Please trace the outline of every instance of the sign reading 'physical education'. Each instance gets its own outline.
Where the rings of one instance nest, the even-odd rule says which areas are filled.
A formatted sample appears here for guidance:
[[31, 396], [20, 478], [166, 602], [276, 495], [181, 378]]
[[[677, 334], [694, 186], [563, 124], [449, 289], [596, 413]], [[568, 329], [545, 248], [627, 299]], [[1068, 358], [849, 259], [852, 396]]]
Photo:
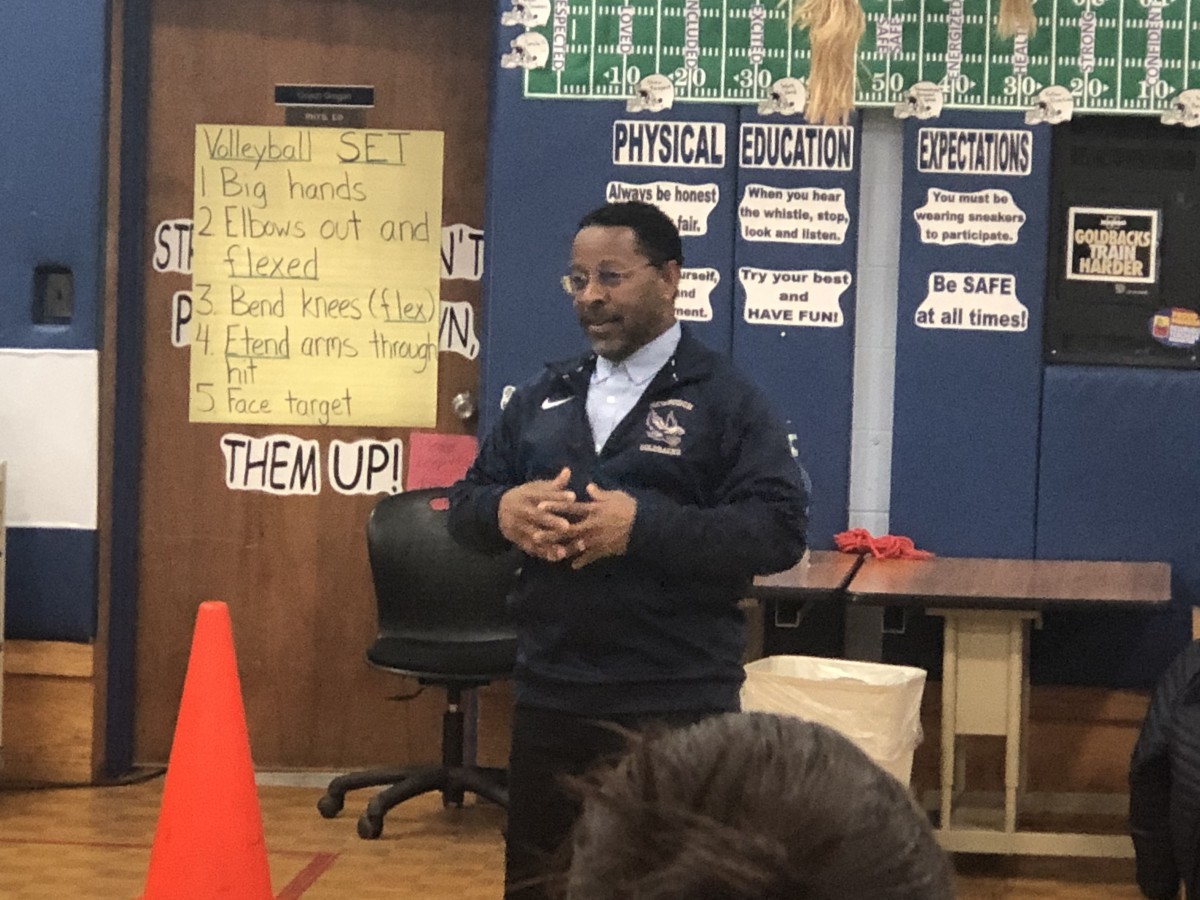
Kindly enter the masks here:
[[435, 132], [197, 125], [196, 129], [191, 344], [190, 421], [315, 425], [432, 426], [436, 420], [443, 135]]

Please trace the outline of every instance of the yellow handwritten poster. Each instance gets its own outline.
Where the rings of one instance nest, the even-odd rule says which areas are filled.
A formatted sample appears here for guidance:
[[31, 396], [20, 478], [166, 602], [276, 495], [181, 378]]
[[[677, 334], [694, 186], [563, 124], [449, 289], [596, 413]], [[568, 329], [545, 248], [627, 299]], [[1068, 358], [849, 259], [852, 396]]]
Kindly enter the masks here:
[[190, 390], [190, 421], [301, 425], [432, 426], [436, 424], [443, 135], [439, 132], [197, 124], [196, 128]]

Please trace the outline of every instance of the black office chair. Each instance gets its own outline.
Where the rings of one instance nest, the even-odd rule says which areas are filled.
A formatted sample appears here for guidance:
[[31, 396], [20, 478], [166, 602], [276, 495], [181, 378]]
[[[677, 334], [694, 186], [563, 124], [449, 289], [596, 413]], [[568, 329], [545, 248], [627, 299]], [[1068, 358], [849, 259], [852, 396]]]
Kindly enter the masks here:
[[409, 491], [382, 499], [371, 513], [367, 527], [368, 551], [377, 603], [378, 634], [365, 655], [369, 664], [446, 689], [448, 706], [443, 716], [442, 764], [405, 769], [378, 769], [351, 773], [334, 778], [316, 806], [323, 817], [332, 818], [342, 810], [346, 791], [369, 786], [390, 785], [372, 798], [358, 821], [358, 834], [366, 840], [380, 837], [385, 813], [395, 805], [426, 792], [441, 791], [444, 805], [461, 805], [467, 790], [507, 807], [506, 770], [464, 765], [464, 718], [460, 707], [463, 691], [512, 675], [516, 653], [516, 637], [507, 616], [506, 601], [519, 560], [515, 553], [492, 556], [469, 550], [456, 543], [446, 530], [446, 488]]

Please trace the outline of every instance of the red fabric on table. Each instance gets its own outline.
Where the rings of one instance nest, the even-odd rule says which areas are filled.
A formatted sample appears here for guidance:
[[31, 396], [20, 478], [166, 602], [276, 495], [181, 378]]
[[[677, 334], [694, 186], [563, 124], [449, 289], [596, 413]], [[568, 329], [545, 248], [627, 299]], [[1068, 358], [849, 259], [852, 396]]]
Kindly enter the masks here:
[[904, 536], [890, 535], [875, 537], [866, 529], [858, 528], [839, 533], [834, 536], [835, 544], [838, 550], [847, 553], [870, 554], [877, 559], [901, 559], [920, 560], [932, 558], [934, 553], [917, 549], [910, 538]]

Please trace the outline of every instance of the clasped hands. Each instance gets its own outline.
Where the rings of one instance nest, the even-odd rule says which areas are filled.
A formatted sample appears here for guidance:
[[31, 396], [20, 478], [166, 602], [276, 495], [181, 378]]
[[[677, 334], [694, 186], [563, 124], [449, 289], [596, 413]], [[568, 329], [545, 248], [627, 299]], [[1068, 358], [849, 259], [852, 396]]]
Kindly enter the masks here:
[[636, 501], [628, 493], [618, 490], [604, 490], [591, 483], [587, 487], [588, 500], [579, 500], [573, 491], [567, 489], [571, 470], [564, 468], [554, 479], [533, 481], [508, 490], [501, 496], [498, 518], [499, 529], [505, 538], [529, 555], [552, 562], [570, 559], [572, 568], [578, 569], [604, 557], [623, 555], [626, 550], [636, 510]]

